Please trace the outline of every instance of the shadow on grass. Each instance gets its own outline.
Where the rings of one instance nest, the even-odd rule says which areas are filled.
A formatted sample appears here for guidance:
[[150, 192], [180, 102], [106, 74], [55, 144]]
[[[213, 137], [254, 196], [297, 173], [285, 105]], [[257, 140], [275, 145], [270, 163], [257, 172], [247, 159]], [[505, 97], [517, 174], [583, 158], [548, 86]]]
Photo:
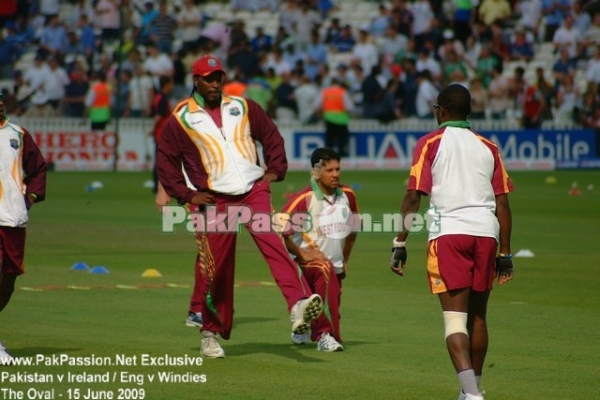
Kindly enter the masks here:
[[21, 357], [28, 357], [35, 356], [39, 354], [44, 355], [60, 354], [69, 352], [80, 351], [80, 348], [65, 348], [43, 347], [23, 347], [25, 348], [18, 349], [10, 348], [11, 355]]
[[235, 316], [233, 325], [235, 329], [236, 324], [237, 325], [243, 324], [264, 323], [279, 320], [279, 318], [256, 317], [236, 317]]
[[[312, 343], [308, 345], [281, 344], [282, 343], [272, 344], [262, 342], [258, 343], [229, 343], [228, 341], [220, 340], [220, 343], [224, 349], [226, 354], [226, 358], [242, 357], [243, 356], [261, 354], [269, 354], [290, 359], [302, 363], [315, 363], [330, 362], [326, 360], [316, 357], [326, 353], [318, 352], [316, 347], [316, 343]], [[363, 345], [374, 344], [373, 342], [359, 341], [344, 341], [345, 352], [352, 352], [353, 348]], [[197, 346], [192, 349], [198, 351]]]

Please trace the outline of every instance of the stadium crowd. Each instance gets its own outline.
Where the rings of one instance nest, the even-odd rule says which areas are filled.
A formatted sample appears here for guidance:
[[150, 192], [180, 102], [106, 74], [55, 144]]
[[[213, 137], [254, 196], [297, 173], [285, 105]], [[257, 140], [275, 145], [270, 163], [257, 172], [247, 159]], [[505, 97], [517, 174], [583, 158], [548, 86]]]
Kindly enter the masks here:
[[[231, 71], [224, 92], [254, 99], [274, 118], [311, 123], [317, 121], [322, 110], [314, 109], [321, 91], [340, 81], [353, 100], [352, 117], [386, 122], [406, 118], [433, 118], [432, 106], [440, 89], [451, 83], [462, 83], [472, 92], [472, 119], [485, 118], [495, 120], [517, 118], [525, 128], [538, 128], [544, 120], [570, 121], [585, 127], [600, 127], [600, 50], [600, 10], [595, 10], [595, 2], [572, 0], [398, 0], [378, 2], [360, 24], [345, 22], [341, 10], [359, 3], [354, 1], [302, 0], [230, 0], [227, 16], [207, 12], [210, 1], [188, 0], [160, 1], [134, 0], [3, 0], [0, 12], [0, 81], [8, 113], [19, 116], [88, 118], [93, 107], [110, 107], [110, 118], [151, 117], [161, 77], [169, 77], [174, 85], [170, 95], [174, 103], [186, 96], [191, 88], [190, 70], [194, 61], [204, 54], [214, 54], [225, 62]], [[273, 32], [260, 25], [247, 29], [255, 13], [266, 12], [279, 23]], [[545, 53], [544, 63], [533, 64], [539, 54]], [[108, 90], [108, 96], [99, 95], [99, 89]]]

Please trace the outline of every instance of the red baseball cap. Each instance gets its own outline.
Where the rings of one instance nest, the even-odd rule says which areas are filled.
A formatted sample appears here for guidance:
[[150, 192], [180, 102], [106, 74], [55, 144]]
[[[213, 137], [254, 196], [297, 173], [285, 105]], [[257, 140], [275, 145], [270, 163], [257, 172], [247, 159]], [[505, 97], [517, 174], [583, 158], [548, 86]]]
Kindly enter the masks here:
[[194, 62], [192, 69], [192, 75], [208, 76], [214, 72], [220, 72], [225, 73], [225, 72], [219, 59], [211, 55], [204, 55]]

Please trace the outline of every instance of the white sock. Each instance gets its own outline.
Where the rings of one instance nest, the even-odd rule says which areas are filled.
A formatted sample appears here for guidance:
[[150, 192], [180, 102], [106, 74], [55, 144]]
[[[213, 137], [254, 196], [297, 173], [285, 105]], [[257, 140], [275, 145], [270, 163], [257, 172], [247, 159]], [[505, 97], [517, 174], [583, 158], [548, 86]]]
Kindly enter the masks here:
[[461, 384], [462, 389], [465, 394], [469, 394], [477, 396], [479, 392], [475, 376], [473, 369], [469, 369], [458, 372], [458, 378]]

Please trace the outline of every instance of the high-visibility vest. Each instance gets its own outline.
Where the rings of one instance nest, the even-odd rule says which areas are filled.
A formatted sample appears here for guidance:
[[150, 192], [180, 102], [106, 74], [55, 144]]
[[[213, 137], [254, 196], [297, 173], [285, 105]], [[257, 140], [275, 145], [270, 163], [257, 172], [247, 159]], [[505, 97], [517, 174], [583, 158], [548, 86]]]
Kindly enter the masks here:
[[323, 98], [322, 102], [323, 112], [327, 113], [330, 112], [345, 112], [344, 100], [345, 90], [341, 87], [337, 86], [333, 86], [324, 89], [322, 93]]
[[99, 122], [109, 122], [111, 114], [110, 109], [110, 90], [107, 84], [103, 82], [100, 82], [95, 84], [92, 88], [94, 92], [94, 101], [90, 109], [90, 121], [94, 123]]

